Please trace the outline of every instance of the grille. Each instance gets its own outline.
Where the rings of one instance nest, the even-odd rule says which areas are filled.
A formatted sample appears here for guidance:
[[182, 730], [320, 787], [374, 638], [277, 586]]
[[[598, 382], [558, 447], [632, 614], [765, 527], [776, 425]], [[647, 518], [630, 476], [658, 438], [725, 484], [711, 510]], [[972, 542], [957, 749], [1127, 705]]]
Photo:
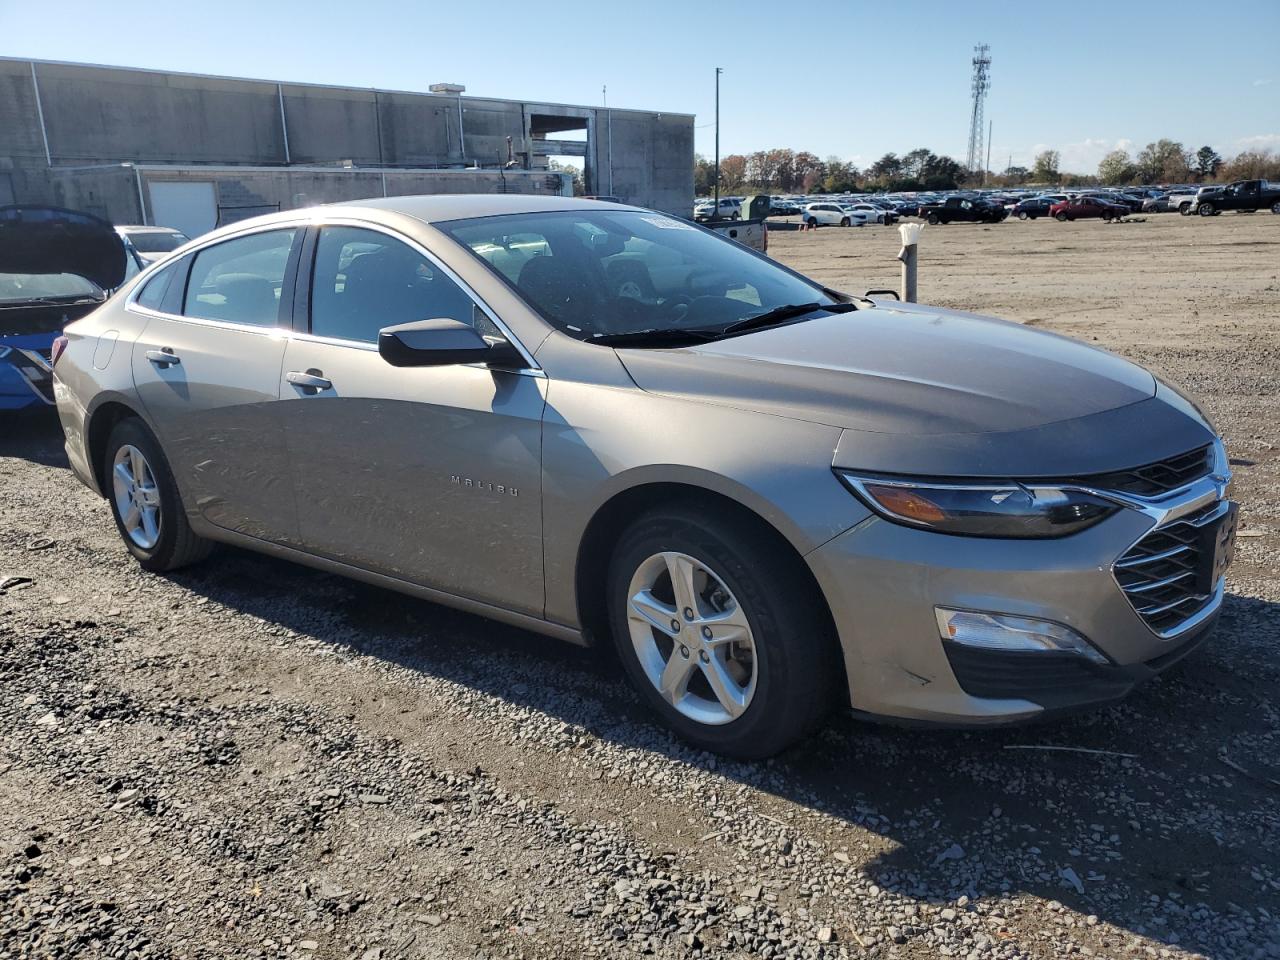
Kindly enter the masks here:
[[1078, 478], [1076, 482], [1096, 488], [1145, 496], [1159, 495], [1179, 488], [1209, 473], [1213, 465], [1213, 454], [1211, 444], [1180, 455], [1132, 469], [1094, 475]]
[[1231, 510], [1221, 501], [1152, 530], [1119, 559], [1114, 566], [1117, 581], [1136, 611], [1155, 632], [1164, 635], [1175, 633], [1180, 626], [1205, 608], [1213, 599], [1218, 571], [1211, 569], [1217, 558], [1217, 542], [1220, 537], [1230, 538], [1232, 532], [1216, 522]]

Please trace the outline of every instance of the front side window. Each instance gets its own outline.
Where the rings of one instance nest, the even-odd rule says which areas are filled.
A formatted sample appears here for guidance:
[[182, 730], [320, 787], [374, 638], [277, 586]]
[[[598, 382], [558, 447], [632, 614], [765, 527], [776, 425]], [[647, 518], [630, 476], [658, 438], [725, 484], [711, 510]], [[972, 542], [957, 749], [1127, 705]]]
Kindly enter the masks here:
[[356, 227], [330, 226], [321, 228], [316, 248], [311, 297], [311, 332], [317, 336], [372, 343], [376, 342], [381, 328], [422, 320], [448, 318], [484, 328], [486, 319], [466, 292], [430, 260], [406, 244], [381, 232]]
[[552, 325], [577, 338], [683, 329], [720, 330], [739, 321], [797, 304], [830, 304], [836, 302], [820, 286], [705, 229], [659, 213], [634, 211], [564, 211], [497, 216], [435, 224], [486, 264]]
[[297, 231], [292, 228], [258, 233], [221, 242], [196, 252], [182, 308], [184, 316], [266, 327], [276, 326], [279, 321], [284, 276]]

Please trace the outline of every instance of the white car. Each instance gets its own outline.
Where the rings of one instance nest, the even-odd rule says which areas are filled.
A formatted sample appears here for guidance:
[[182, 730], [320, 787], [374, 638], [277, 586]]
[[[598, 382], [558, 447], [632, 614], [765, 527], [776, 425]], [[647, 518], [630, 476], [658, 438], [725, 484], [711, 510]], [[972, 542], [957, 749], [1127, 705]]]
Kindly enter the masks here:
[[862, 225], [868, 222], [872, 217], [865, 211], [857, 211], [848, 205], [831, 202], [816, 202], [804, 206], [803, 216], [805, 223], [811, 226], [826, 225], [836, 225], [846, 227], [852, 225]]
[[734, 220], [741, 219], [742, 212], [741, 201], [734, 198], [720, 198], [718, 204], [714, 201], [703, 201], [695, 206], [694, 215], [696, 220], [721, 219], [727, 219]]
[[845, 205], [848, 209], [852, 210], [856, 213], [865, 214], [867, 221], [882, 224], [886, 222], [887, 216], [885, 208], [869, 202], [858, 202]]

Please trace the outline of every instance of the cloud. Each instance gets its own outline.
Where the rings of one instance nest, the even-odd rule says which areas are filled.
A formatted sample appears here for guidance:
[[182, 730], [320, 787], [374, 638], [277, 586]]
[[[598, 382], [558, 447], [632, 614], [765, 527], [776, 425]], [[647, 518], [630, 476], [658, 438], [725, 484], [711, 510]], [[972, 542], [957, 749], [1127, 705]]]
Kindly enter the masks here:
[[1039, 143], [1022, 150], [1014, 149], [1014, 163], [1029, 167], [1037, 154], [1048, 149], [1057, 149], [1061, 155], [1060, 168], [1063, 172], [1092, 173], [1106, 154], [1117, 149], [1132, 152], [1135, 145], [1133, 140], [1126, 138], [1112, 140], [1104, 138], [1087, 138], [1080, 141], [1064, 144], [1051, 144]]
[[1248, 149], [1280, 148], [1280, 133], [1268, 133], [1238, 138], [1233, 142], [1236, 147], [1243, 150]]
[[1255, 79], [1252, 84], [1253, 87], [1260, 87], [1268, 85], [1274, 82], [1272, 78]]

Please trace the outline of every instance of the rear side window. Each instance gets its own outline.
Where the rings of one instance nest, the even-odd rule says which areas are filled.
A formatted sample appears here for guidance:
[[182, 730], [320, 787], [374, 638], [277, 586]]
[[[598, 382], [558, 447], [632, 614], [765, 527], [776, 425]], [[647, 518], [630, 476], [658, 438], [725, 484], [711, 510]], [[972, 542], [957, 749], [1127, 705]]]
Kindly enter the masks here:
[[226, 241], [201, 250], [195, 254], [183, 304], [183, 314], [190, 317], [223, 321], [270, 328], [278, 324], [284, 277], [297, 230], [291, 228], [254, 234]]
[[330, 226], [321, 228], [316, 248], [311, 299], [311, 332], [317, 336], [372, 343], [377, 341], [379, 329], [389, 326], [430, 319], [447, 318], [478, 326], [485, 332], [485, 322], [477, 323], [478, 311], [468, 294], [436, 265], [408, 245], [382, 233], [357, 227]]
[[148, 280], [135, 300], [138, 305], [155, 310], [160, 310], [166, 294], [177, 271], [176, 263], [160, 271]]

